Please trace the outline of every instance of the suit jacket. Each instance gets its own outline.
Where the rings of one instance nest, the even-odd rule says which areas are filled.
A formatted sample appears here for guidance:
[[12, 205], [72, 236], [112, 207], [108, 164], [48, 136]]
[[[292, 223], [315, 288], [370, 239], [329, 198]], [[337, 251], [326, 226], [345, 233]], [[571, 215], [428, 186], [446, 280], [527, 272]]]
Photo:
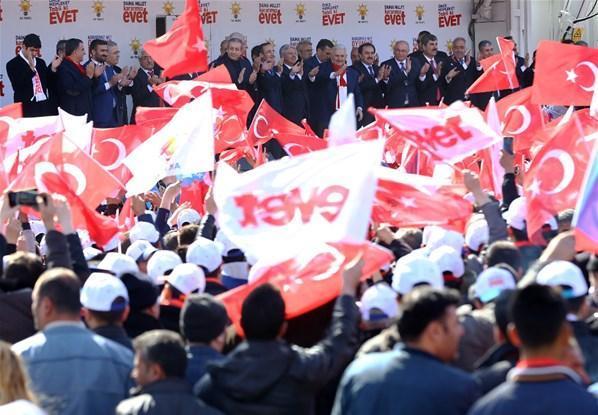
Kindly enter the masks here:
[[[106, 84], [115, 74], [114, 69], [109, 65], [105, 65], [104, 72], [98, 77], [93, 79], [92, 99], [93, 103], [92, 115], [92, 119], [96, 128], [113, 128], [117, 126], [117, 119], [116, 115], [117, 105], [117, 86], [112, 87]], [[89, 65], [91, 61], [88, 61], [85, 66]]]
[[[128, 124], [128, 118], [129, 120], [128, 112], [126, 96], [132, 94], [132, 86], [128, 87], [118, 88], [118, 86], [115, 90], [116, 94], [116, 109], [115, 113], [116, 117], [116, 122], [117, 126], [120, 126]], [[113, 68], [114, 72], [118, 74], [122, 72], [122, 69], [118, 66], [114, 65]]]
[[[324, 85], [323, 94], [320, 95], [320, 98], [325, 104], [322, 115], [322, 120], [325, 126], [328, 126], [331, 116], [336, 110], [336, 102], [338, 93], [337, 78], [330, 79], [330, 74], [333, 72], [331, 62], [326, 62], [322, 64], [321, 72], [323, 71], [329, 74], [327, 82]], [[350, 67], [346, 69], [347, 87], [347, 96], [352, 93], [354, 94], [355, 108], [361, 107], [365, 111], [363, 99], [359, 86], [359, 72]]]
[[[322, 92], [329, 82], [332, 68], [329, 62], [324, 62], [320, 63], [315, 55], [304, 62], [304, 80], [307, 84], [308, 88], [309, 104], [309, 124], [316, 133], [321, 136], [325, 128], [327, 128], [330, 115], [325, 101], [322, 97]], [[318, 74], [311, 80], [308, 74], [316, 66], [320, 67]]]
[[391, 69], [390, 76], [387, 84], [385, 96], [385, 104], [390, 108], [414, 107], [419, 105], [418, 93], [416, 87], [420, 70], [418, 62], [412, 58], [411, 63], [412, 66], [410, 71], [407, 75], [401, 70], [394, 57], [382, 63], [382, 65], [388, 65]]
[[[6, 63], [6, 70], [14, 92], [14, 102], [22, 102], [23, 116], [28, 117], [33, 117], [51, 115], [51, 104], [49, 100], [50, 97], [48, 89], [48, 71], [50, 71], [43, 59], [37, 57], [35, 62], [36, 72], [31, 69], [28, 64], [19, 54]], [[32, 101], [33, 95], [33, 87], [32, 80], [37, 71], [39, 75], [43, 90], [46, 95], [47, 99], [40, 102]]]
[[78, 69], [70, 60], [64, 59], [58, 69], [58, 96], [59, 106], [64, 110], [74, 115], [88, 115], [88, 120], [91, 120], [92, 114], [92, 89], [93, 83], [92, 79], [81, 73]]
[[262, 73], [258, 73], [257, 78], [257, 86], [262, 96], [270, 106], [281, 114], [283, 110], [282, 93], [282, 84], [281, 77], [273, 69]]
[[376, 108], [384, 108], [384, 98], [383, 94], [386, 88], [386, 83], [381, 80], [377, 83], [376, 79], [379, 69], [379, 65], [372, 65], [374, 76], [370, 74], [366, 66], [361, 62], [357, 62], [356, 64], [351, 66], [351, 68], [357, 71], [361, 80], [359, 82], [359, 88], [363, 98], [363, 105], [364, 115], [360, 125], [364, 126], [369, 124], [375, 120], [375, 117], [366, 110], [371, 107]]
[[[249, 77], [253, 69], [251, 63], [245, 58], [241, 58], [236, 61], [231, 60], [226, 54], [216, 59], [213, 63], [214, 67], [225, 65], [228, 71], [232, 81], [234, 82], [238, 89], [247, 90], [245, 91], [251, 92], [252, 86], [249, 82]], [[238, 80], [239, 76], [243, 68], [245, 68], [245, 72], [241, 83]]]
[[[469, 86], [473, 83], [476, 73], [476, 62], [472, 59], [467, 67], [466, 67], [453, 57], [451, 57], [443, 67], [441, 78], [443, 84], [444, 94], [444, 104], [450, 104], [458, 100], [465, 101], [465, 92]], [[449, 83], [446, 79], [447, 74], [455, 67], [459, 72]]]
[[186, 80], [193, 80], [198, 77], [201, 73], [199, 72], [195, 72], [193, 73], [187, 73], [175, 76], [176, 77], [169, 78], [169, 80], [179, 80], [177, 81]]
[[[140, 106], [147, 107], [159, 107], [161, 104], [161, 99], [151, 88], [148, 82], [148, 75], [141, 67], [133, 81], [133, 84], [131, 88], [131, 93], [133, 101], [133, 110], [131, 116], [131, 124], [135, 124], [135, 114], [136, 108]], [[155, 74], [159, 76], [160, 72], [159, 68], [154, 68]]]
[[304, 81], [305, 75], [305, 70], [302, 77], [296, 76], [292, 80], [290, 76], [290, 69], [285, 65], [283, 65], [282, 82], [283, 111], [282, 112], [283, 116], [288, 119], [297, 124], [300, 125], [302, 120], [307, 118], [309, 113], [309, 101], [307, 85]]
[[[441, 75], [434, 80], [434, 70], [431, 64], [422, 82], [419, 77], [419, 72], [418, 70], [416, 86], [417, 84], [418, 96], [420, 105], [426, 105], [427, 102], [430, 105], [437, 105], [442, 97], [443, 95], [442, 85], [443, 86]], [[412, 56], [412, 62], [417, 62], [419, 68], [422, 68], [428, 61], [426, 57], [422, 54], [417, 54]], [[443, 63], [443, 67], [446, 66], [446, 61], [438, 57], [434, 58], [436, 65]]]

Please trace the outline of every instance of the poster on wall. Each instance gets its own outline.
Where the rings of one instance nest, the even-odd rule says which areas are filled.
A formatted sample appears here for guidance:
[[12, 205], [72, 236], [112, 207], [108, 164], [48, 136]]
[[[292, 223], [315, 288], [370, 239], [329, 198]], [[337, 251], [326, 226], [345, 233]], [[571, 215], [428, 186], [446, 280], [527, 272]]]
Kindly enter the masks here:
[[[458, 35], [467, 38], [467, 30], [470, 20], [470, 0], [439, 1], [429, 0], [378, 1], [352, 0], [320, 1], [303, 0], [299, 1], [198, 0], [206, 43], [210, 61], [219, 56], [221, 40], [234, 31], [246, 35], [249, 47], [268, 41], [273, 43], [277, 51], [283, 44], [295, 44], [304, 39], [311, 40], [315, 44], [320, 38], [327, 38], [350, 49], [370, 41], [376, 46], [381, 62], [392, 56], [392, 44], [397, 40], [407, 40], [412, 46], [420, 30], [428, 30], [438, 36], [440, 49], [447, 50]], [[119, 43], [121, 66], [136, 64], [143, 43], [156, 36], [156, 17], [161, 16], [175, 16], [183, 11], [184, 0], [0, 0], [0, 106], [12, 103], [12, 91], [5, 71], [5, 65], [20, 49], [24, 35], [36, 32], [42, 39], [42, 56], [48, 64], [54, 55], [56, 42], [61, 39], [80, 38], [88, 46], [93, 39], [109, 39]]]

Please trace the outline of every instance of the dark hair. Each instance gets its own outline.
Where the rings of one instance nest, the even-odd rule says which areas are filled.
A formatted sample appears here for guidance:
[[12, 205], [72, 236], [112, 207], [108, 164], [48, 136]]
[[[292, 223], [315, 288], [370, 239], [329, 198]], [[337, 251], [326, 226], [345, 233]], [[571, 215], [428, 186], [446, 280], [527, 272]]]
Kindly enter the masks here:
[[431, 34], [430, 32], [426, 30], [423, 30], [419, 32], [417, 37], [418, 41], [422, 39], [422, 37], [426, 35], [430, 35]]
[[179, 327], [182, 334], [190, 343], [201, 343], [208, 344], [222, 334], [225, 330], [228, 323], [228, 317], [226, 309], [224, 305], [220, 300], [206, 293], [200, 294], [191, 294], [186, 298], [182, 309], [180, 315]]
[[101, 39], [94, 39], [90, 44], [89, 48], [90, 50], [94, 50], [99, 46], [107, 46], [108, 44], [109, 43], [105, 40]]
[[168, 250], [174, 251], [177, 249], [178, 245], [178, 231], [177, 231], [172, 230], [167, 233], [164, 236], [162, 240], [162, 245], [163, 249]]
[[449, 306], [456, 306], [460, 303], [460, 298], [457, 291], [449, 289], [439, 289], [425, 286], [414, 290], [404, 297], [401, 306], [403, 312], [398, 322], [398, 329], [400, 336], [403, 341], [417, 341], [428, 325], [433, 322], [441, 319], [445, 316], [446, 310]]
[[478, 50], [480, 50], [484, 47], [488, 46], [492, 46], [492, 42], [491, 42], [488, 40], [483, 40], [478, 43]]
[[422, 45], [425, 46], [430, 42], [435, 41], [437, 41], [437, 37], [434, 35], [430, 33], [422, 36]]
[[49, 298], [57, 312], [79, 315], [81, 306], [80, 303], [80, 293], [81, 285], [79, 279], [72, 270], [64, 268], [54, 268], [43, 273], [39, 278], [35, 286], [34, 290], [37, 294], [38, 301], [44, 298]]
[[261, 54], [262, 49], [261, 45], [256, 45], [258, 46], [254, 46], [251, 50], [251, 54], [252, 60], [253, 60]]
[[162, 369], [167, 378], [184, 378], [187, 365], [187, 354], [182, 339], [177, 333], [167, 330], [151, 330], [140, 335], [133, 340], [133, 345], [136, 353], [146, 362], [158, 364]]
[[63, 39], [61, 40], [59, 40], [56, 45], [56, 53], [63, 52], [65, 51], [67, 41]]
[[511, 35], [507, 35], [503, 37], [504, 39], [513, 41], [513, 37]]
[[566, 321], [567, 312], [565, 303], [562, 297], [553, 287], [536, 284], [532, 284], [522, 289], [514, 294], [510, 307], [510, 316], [517, 330], [520, 339], [524, 347], [533, 348], [540, 348], [546, 346], [550, 346], [557, 339], [562, 326]]
[[496, 325], [500, 332], [506, 340], [510, 343], [507, 332], [508, 325], [511, 321], [510, 316], [510, 305], [513, 297], [516, 291], [512, 289], [504, 289], [498, 296], [494, 301], [495, 306], [494, 311]]
[[317, 44], [316, 46], [316, 50], [322, 50], [328, 47], [333, 49], [334, 45], [329, 39], [320, 39]]
[[252, 290], [243, 302], [241, 316], [241, 325], [248, 340], [272, 340], [277, 337], [284, 322], [285, 318], [285, 303], [278, 288], [268, 283], [259, 286]]
[[487, 266], [491, 267], [501, 263], [504, 263], [508, 265], [516, 271], [520, 270], [522, 267], [522, 257], [520, 252], [516, 245], [509, 241], [496, 241], [489, 246], [486, 257]]
[[23, 46], [26, 48], [31, 47], [38, 48], [38, 49], [42, 47], [41, 40], [39, 36], [35, 34], [32, 33], [25, 36], [23, 40]]
[[264, 47], [268, 45], [274, 46], [273, 45], [271, 42], [265, 42], [259, 45], [260, 49], [260, 53], [264, 53]]
[[358, 47], [358, 53], [361, 54], [363, 53], [363, 49], [366, 47], [371, 47], [375, 50], [373, 51], [376, 52], [376, 48], [375, 47], [372, 43], [367, 42], [362, 44]]
[[184, 264], [185, 261], [186, 263], [186, 257], [188, 249], [188, 245], [180, 245], [175, 249], [175, 253], [180, 257]]
[[66, 41], [65, 48], [65, 55], [67, 56], [71, 56], [74, 52], [79, 46], [79, 45], [83, 43], [82, 40], [75, 38], [71, 38]]
[[199, 230], [199, 226], [195, 224], [191, 224], [183, 226], [179, 229], [178, 241], [179, 245], [189, 245], [194, 242], [197, 236]]
[[2, 280], [2, 285], [6, 285], [12, 287], [12, 289], [33, 288], [37, 280], [44, 270], [44, 267], [39, 256], [26, 252], [17, 252], [6, 257], [7, 262], [4, 270], [4, 274]]

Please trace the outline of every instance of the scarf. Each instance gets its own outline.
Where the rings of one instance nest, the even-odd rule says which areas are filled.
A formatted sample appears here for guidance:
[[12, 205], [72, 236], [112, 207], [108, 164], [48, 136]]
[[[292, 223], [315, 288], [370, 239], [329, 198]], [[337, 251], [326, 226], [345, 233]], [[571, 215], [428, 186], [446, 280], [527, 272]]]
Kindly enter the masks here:
[[84, 66], [79, 63], [74, 61], [71, 57], [66, 57], [65, 59], [75, 66], [75, 68], [79, 71], [81, 75], [86, 76], [86, 71]]
[[[336, 104], [335, 109], [338, 110], [347, 99], [347, 80], [346, 71], [343, 71], [337, 78], [336, 83], [337, 81], [337, 91]], [[333, 71], [336, 72], [343, 66], [332, 64]]]

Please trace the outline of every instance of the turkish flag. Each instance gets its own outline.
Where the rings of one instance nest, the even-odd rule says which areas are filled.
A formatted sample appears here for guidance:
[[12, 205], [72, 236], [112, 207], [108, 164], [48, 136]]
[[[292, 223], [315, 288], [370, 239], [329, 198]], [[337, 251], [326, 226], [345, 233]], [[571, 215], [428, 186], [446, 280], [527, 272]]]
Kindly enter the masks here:
[[598, 72], [598, 49], [594, 48], [578, 46], [545, 40], [540, 42], [536, 55], [535, 73], [533, 87], [532, 102], [539, 105], [590, 106], [593, 93], [596, 87]]
[[556, 133], [541, 149], [535, 156], [528, 170], [525, 174], [524, 187], [527, 204], [527, 230], [530, 237], [536, 233], [550, 217], [566, 209], [575, 207], [578, 199], [579, 193], [591, 154], [593, 142], [598, 139], [598, 121], [589, 116], [589, 110], [574, 112], [569, 122], [559, 127]]
[[121, 232], [126, 232], [134, 226], [135, 222], [135, 217], [134, 213], [132, 209], [132, 198], [127, 198], [123, 206], [118, 215], [117, 219], [118, 223], [118, 227]]
[[285, 302], [286, 319], [294, 318], [317, 308], [339, 296], [341, 291], [342, 283], [342, 274], [347, 265], [354, 263], [361, 257], [364, 261], [362, 279], [366, 279], [394, 259], [392, 253], [388, 250], [372, 243], [368, 242], [357, 244], [339, 242], [335, 243], [319, 244], [310, 246], [306, 245], [302, 251], [288, 259], [268, 264], [257, 263], [253, 266], [257, 271], [256, 279], [247, 284], [227, 292], [219, 296], [226, 306], [228, 315], [232, 321], [238, 333], [242, 333], [240, 326], [242, 304], [245, 299], [254, 288], [264, 283], [270, 283], [279, 288]]
[[473, 211], [472, 204], [464, 199], [461, 194], [449, 186], [445, 186], [430, 177], [408, 174], [384, 167], [379, 167], [377, 187], [372, 213], [372, 220], [377, 223], [386, 223], [399, 227], [422, 227], [430, 225], [435, 225], [462, 232]]
[[514, 150], [517, 152], [531, 148], [535, 140], [536, 134], [543, 129], [547, 122], [547, 117], [540, 105], [532, 104], [532, 92], [533, 88], [525, 88], [499, 100], [496, 104], [497, 110], [501, 121], [502, 133], [505, 136], [510, 136], [514, 137]]
[[11, 156], [19, 150], [29, 147], [38, 141], [64, 130], [62, 119], [58, 116], [46, 116], [44, 117], [21, 118], [13, 120], [7, 117], [2, 119], [8, 126], [8, 134], [5, 142], [6, 148], [6, 156]]
[[225, 65], [220, 65], [211, 69], [203, 74], [199, 75], [195, 80], [197, 81], [201, 81], [213, 83], [231, 84], [233, 82], [227, 69]]
[[208, 67], [207, 56], [207, 50], [204, 43], [204, 37], [201, 25], [199, 5], [197, 0], [186, 0], [184, 11], [173, 24], [169, 31], [159, 38], [146, 42], [143, 47], [146, 52], [164, 69], [162, 76], [171, 78], [182, 74], [207, 71]]
[[190, 203], [192, 208], [198, 211], [201, 215], [205, 215], [205, 206], [204, 201], [210, 188], [209, 178], [209, 174], [204, 174], [200, 177], [192, 177], [189, 179], [185, 179], [181, 180], [181, 191], [179, 203], [182, 204], [186, 202]]
[[160, 84], [153, 87], [154, 91], [170, 106], [175, 108], [179, 108], [190, 102], [192, 99], [196, 98], [204, 92], [208, 86], [208, 84], [193, 80], [188, 80], [182, 81], [172, 80]]
[[103, 167], [122, 183], [126, 183], [132, 176], [131, 171], [122, 163], [127, 155], [155, 133], [154, 128], [137, 125], [126, 125], [124, 126], [115, 128], [99, 129], [94, 128], [92, 135], [92, 152], [91, 156]]
[[163, 107], [137, 107], [135, 115], [135, 121], [138, 126], [152, 127], [159, 129], [165, 126], [175, 115], [179, 108]]
[[305, 130], [287, 119], [276, 111], [263, 98], [257, 110], [247, 133], [247, 142], [251, 145], [255, 145], [258, 143], [264, 143], [279, 134], [305, 135]]
[[22, 105], [20, 102], [5, 106], [0, 108], [0, 143], [5, 143], [6, 139], [8, 138], [10, 127], [17, 118], [22, 118]]
[[211, 89], [212, 93], [213, 108], [216, 110], [215, 121], [215, 130], [214, 134], [215, 146], [215, 152], [217, 154], [227, 149], [245, 146], [247, 142], [245, 135], [245, 128], [248, 115], [254, 105], [253, 99], [246, 91], [242, 90], [223, 88], [218, 87], [213, 83]]
[[516, 75], [514, 52], [514, 43], [511, 41], [497, 36], [497, 42], [501, 53], [489, 57], [481, 61], [480, 64], [484, 69], [484, 73], [467, 89], [466, 94], [498, 91], [508, 89], [514, 89], [519, 87], [519, 82]]
[[278, 133], [276, 137], [277, 140], [286, 152], [292, 157], [316, 151], [325, 149], [329, 146], [326, 140], [308, 135], [282, 133]]

